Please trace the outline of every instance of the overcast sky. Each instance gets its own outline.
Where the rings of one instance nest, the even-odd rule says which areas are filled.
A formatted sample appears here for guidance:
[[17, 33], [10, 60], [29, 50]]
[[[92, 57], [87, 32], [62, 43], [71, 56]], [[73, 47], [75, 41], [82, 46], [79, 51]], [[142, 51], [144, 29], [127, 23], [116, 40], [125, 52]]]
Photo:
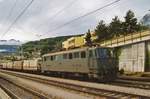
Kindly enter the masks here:
[[[146, 14], [150, 8], [150, 0], [122, 0], [117, 3], [113, 5], [103, 9], [93, 14], [76, 21], [75, 21], [70, 24], [56, 30], [56, 28], [62, 25], [71, 20], [87, 13], [103, 6], [116, 0], [35, 0], [32, 4], [26, 11], [23, 15], [13, 26], [4, 36], [5, 37], [1, 38], [2, 36], [15, 19], [27, 5], [31, 0], [0, 0], [0, 39], [14, 39], [24, 41], [36, 40], [38, 39], [52, 37], [67, 35], [83, 34], [84, 33], [89, 29], [93, 30], [100, 20], [104, 20], [108, 24], [114, 16], [118, 16], [122, 20], [128, 10], [130, 9], [135, 12], [136, 18], [137, 16], [139, 20], [144, 14]], [[64, 9], [63, 11], [61, 10]], [[57, 13], [60, 12], [59, 14]]]

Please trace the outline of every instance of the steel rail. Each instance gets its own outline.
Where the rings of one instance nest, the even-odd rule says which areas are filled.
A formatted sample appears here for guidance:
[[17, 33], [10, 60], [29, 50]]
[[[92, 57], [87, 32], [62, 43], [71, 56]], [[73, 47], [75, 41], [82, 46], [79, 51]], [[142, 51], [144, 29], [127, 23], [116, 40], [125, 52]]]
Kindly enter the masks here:
[[[23, 86], [22, 86], [11, 81], [5, 78], [1, 77], [1, 79], [2, 79], [17, 87], [21, 89], [34, 95], [40, 98], [41, 99], [49, 99], [49, 97], [47, 97], [43, 94], [31, 89], [32, 88], [30, 88]], [[8, 88], [4, 87], [0, 82], [0, 87], [13, 99], [22, 99], [14, 93]]]
[[122, 86], [128, 87], [137, 88], [143, 89], [150, 90], [150, 83], [146, 82], [136, 81], [130, 80], [126, 80], [118, 79], [114, 81], [107, 84], [113, 85]]
[[89, 87], [80, 85], [78, 85], [67, 83], [57, 81], [45, 79], [37, 77], [29, 76], [30, 75], [20, 74], [20, 75], [10, 72], [3, 71], [3, 72], [8, 74], [11, 75], [18, 77], [19, 77], [32, 80], [42, 83], [55, 86], [68, 89], [77, 91], [90, 94], [93, 95], [104, 97], [109, 98], [120, 98], [124, 97], [133, 98], [142, 98], [142, 99], [148, 98], [150, 97], [144, 96], [143, 96], [135, 94], [125, 93], [126, 92], [113, 91], [102, 89]]

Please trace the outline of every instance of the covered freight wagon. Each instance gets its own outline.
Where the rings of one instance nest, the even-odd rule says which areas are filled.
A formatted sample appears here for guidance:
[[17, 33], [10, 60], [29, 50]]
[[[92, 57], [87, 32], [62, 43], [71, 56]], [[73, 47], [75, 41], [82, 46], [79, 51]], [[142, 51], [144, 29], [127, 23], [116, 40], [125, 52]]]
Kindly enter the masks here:
[[24, 60], [23, 67], [24, 70], [37, 71], [39, 64], [39, 59], [34, 59], [32, 60]]
[[5, 69], [12, 69], [13, 67], [13, 62], [4, 62], [6, 63], [2, 63], [2, 68]]
[[3, 69], [7, 68], [7, 63], [2, 63], [2, 67]]
[[22, 70], [23, 68], [23, 61], [14, 61], [13, 69], [18, 70]]
[[0, 64], [0, 68], [4, 67], [3, 66], [3, 64]]
[[23, 60], [23, 70], [28, 70], [30, 68], [30, 64], [29, 60]]
[[7, 64], [7, 67], [5, 68], [9, 69], [13, 69], [13, 64], [14, 66], [13, 62], [9, 62], [5, 64]]

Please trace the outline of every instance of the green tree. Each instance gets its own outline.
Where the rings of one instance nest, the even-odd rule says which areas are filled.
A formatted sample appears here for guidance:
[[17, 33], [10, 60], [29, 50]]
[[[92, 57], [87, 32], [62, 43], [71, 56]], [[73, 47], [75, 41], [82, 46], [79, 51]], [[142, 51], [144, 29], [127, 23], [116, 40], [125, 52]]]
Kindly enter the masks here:
[[85, 39], [86, 43], [84, 43], [88, 46], [92, 46], [91, 33], [89, 28], [88, 31], [85, 35]]
[[98, 41], [101, 41], [109, 37], [111, 35], [107, 35], [110, 34], [108, 32], [108, 28], [102, 19], [97, 26], [95, 30], [95, 32], [98, 37]]
[[123, 28], [125, 33], [127, 34], [132, 33], [138, 31], [137, 17], [136, 19], [134, 13], [134, 11], [133, 13], [130, 9], [126, 14], [127, 15], [123, 18], [125, 18], [125, 22], [123, 22]]
[[149, 29], [149, 27], [142, 24], [143, 23], [138, 23], [138, 31], [147, 30]]
[[55, 45], [53, 50], [59, 51], [62, 50], [62, 42], [57, 42]]
[[55, 48], [49, 45], [44, 45], [46, 46], [42, 47], [41, 51], [41, 55], [45, 54], [53, 50]]
[[122, 31], [123, 33], [122, 28], [122, 23], [119, 19], [118, 16], [115, 16], [112, 20], [109, 26], [109, 33], [111, 33], [111, 37], [115, 37], [114, 36], [116, 37], [120, 35], [121, 35]]

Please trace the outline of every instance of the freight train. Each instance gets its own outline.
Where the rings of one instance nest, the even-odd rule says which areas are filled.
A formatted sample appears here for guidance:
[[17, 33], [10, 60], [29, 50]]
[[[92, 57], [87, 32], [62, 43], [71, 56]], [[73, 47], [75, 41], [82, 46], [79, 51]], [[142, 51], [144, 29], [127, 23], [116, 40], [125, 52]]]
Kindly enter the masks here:
[[90, 47], [84, 47], [86, 48], [81, 48], [63, 51], [51, 53], [43, 55], [41, 59], [27, 60], [16, 61], [5, 63], [3, 63], [3, 67], [1, 68], [7, 69], [25, 71], [36, 71], [42, 73], [46, 73], [58, 75], [63, 76], [74, 76], [87, 77], [91, 79], [106, 80], [110, 80], [115, 78], [117, 73], [116, 61], [113, 55], [112, 50], [111, 48], [103, 47], [94, 47], [88, 48]]

